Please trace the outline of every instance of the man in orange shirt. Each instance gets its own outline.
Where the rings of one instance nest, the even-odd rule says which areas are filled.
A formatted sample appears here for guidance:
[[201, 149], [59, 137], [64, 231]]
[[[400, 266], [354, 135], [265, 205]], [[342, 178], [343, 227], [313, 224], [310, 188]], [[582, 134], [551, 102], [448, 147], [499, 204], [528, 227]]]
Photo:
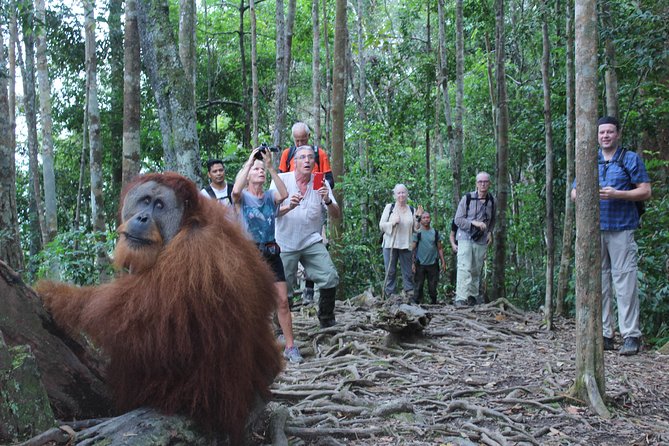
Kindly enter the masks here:
[[[296, 148], [301, 146], [308, 145], [310, 134], [310, 129], [304, 122], [297, 122], [292, 127], [292, 136], [294, 145], [286, 149], [282, 153], [278, 172], [283, 173], [295, 170], [295, 156]], [[325, 178], [333, 189], [334, 187], [334, 180], [328, 156], [326, 152], [322, 147], [312, 146], [314, 152], [315, 160], [315, 164], [312, 172], [323, 172]]]
[[[286, 149], [282, 153], [278, 171], [282, 173], [294, 171], [295, 167], [295, 154], [298, 147], [308, 145], [310, 134], [310, 128], [303, 122], [297, 122], [292, 127], [291, 132], [294, 145]], [[334, 180], [328, 156], [326, 152], [323, 148], [313, 145], [312, 148], [314, 152], [315, 162], [311, 173], [322, 172], [326, 181], [329, 183], [331, 189], [334, 188]], [[303, 304], [307, 305], [313, 303], [314, 293], [314, 282], [305, 277], [305, 287], [303, 293]]]

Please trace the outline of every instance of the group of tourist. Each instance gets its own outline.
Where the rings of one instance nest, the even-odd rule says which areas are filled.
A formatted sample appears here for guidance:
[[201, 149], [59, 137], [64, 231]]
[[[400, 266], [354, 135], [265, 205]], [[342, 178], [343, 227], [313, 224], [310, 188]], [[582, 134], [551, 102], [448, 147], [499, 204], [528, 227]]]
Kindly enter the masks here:
[[[637, 246], [634, 240], [634, 230], [638, 228], [642, 211], [640, 204], [651, 197], [650, 180], [643, 161], [637, 154], [622, 147], [620, 143], [620, 124], [616, 118], [608, 116], [598, 120], [598, 152], [600, 211], [602, 293], [603, 350], [615, 350], [613, 299], [614, 290], [618, 312], [618, 327], [623, 340], [620, 355], [634, 355], [640, 350], [639, 308], [637, 273]], [[437, 286], [440, 270], [446, 270], [441, 236], [437, 230], [431, 227], [431, 215], [420, 206], [415, 209], [408, 204], [408, 190], [404, 184], [396, 184], [393, 190], [394, 203], [385, 205], [379, 224], [381, 232], [385, 275], [383, 291], [386, 296], [396, 293], [397, 264], [399, 260], [404, 294], [409, 302], [422, 303], [425, 280], [432, 304], [437, 303]], [[451, 225], [449, 240], [452, 250], [457, 256], [457, 274], [454, 304], [456, 308], [469, 307], [481, 302], [480, 292], [481, 274], [488, 245], [492, 244], [492, 233], [495, 223], [495, 199], [489, 191], [491, 175], [480, 171], [476, 177], [476, 188], [461, 198]], [[572, 199], [576, 200], [576, 181], [571, 190]]]
[[[323, 228], [326, 217], [338, 218], [341, 212], [332, 191], [334, 183], [327, 153], [320, 147], [308, 145], [310, 128], [300, 121], [291, 128], [295, 146], [282, 151], [279, 173], [273, 166], [271, 152], [262, 147], [254, 149], [237, 176], [233, 186], [225, 182], [225, 170], [222, 160], [210, 160], [207, 165], [210, 184], [202, 190], [202, 194], [234, 207], [242, 223], [275, 274], [278, 304], [277, 318], [286, 342], [284, 355], [290, 362], [300, 362], [302, 358], [294, 341], [288, 295], [297, 283], [298, 264], [302, 265], [307, 281], [304, 298], [308, 302], [316, 285], [320, 294], [317, 313], [322, 329], [335, 325], [335, 298], [339, 277], [324, 242]], [[633, 231], [639, 226], [640, 210], [639, 203], [651, 197], [650, 181], [642, 158], [620, 146], [620, 125], [614, 117], [603, 117], [598, 122], [602, 283], [603, 346], [606, 351], [615, 349], [613, 306], [613, 291], [616, 295], [620, 333], [623, 339], [621, 355], [637, 354], [640, 348], [639, 307], [637, 276], [637, 249]], [[423, 302], [425, 281], [431, 304], [437, 304], [439, 273], [447, 271], [441, 235], [431, 224], [431, 214], [422, 208], [409, 205], [409, 192], [405, 184], [396, 184], [393, 190], [394, 202], [385, 206], [379, 224], [385, 272], [383, 294], [388, 297], [397, 291], [397, 265], [399, 261], [403, 292], [408, 302], [418, 304]], [[476, 176], [476, 188], [462, 196], [450, 226], [449, 240], [451, 249], [457, 256], [457, 275], [454, 305], [457, 309], [481, 303], [480, 290], [482, 269], [495, 224], [495, 200], [490, 191], [491, 179], [489, 173], [481, 171]], [[317, 171], [324, 174], [324, 181], [315, 181]], [[264, 189], [268, 173], [272, 180], [269, 189]], [[576, 185], [574, 181], [571, 195], [576, 200]]]
[[[332, 327], [336, 322], [334, 311], [336, 292], [339, 279], [336, 269], [323, 242], [322, 231], [324, 216], [339, 217], [340, 210], [332, 191], [333, 180], [326, 153], [320, 148], [308, 145], [309, 129], [304, 123], [296, 123], [292, 130], [295, 145], [283, 152], [280, 166], [288, 171], [278, 173], [272, 161], [272, 152], [263, 147], [255, 148], [237, 175], [233, 186], [226, 182], [224, 163], [220, 160], [210, 160], [207, 164], [210, 184], [202, 189], [202, 194], [234, 208], [243, 226], [274, 273], [276, 279], [277, 317], [285, 342], [284, 356], [288, 361], [296, 363], [303, 360], [294, 340], [291, 313], [288, 298], [288, 290], [292, 291], [296, 283], [298, 263], [302, 264], [309, 281], [319, 287], [318, 317], [322, 328]], [[323, 172], [325, 179], [319, 186], [314, 184], [314, 172]], [[270, 189], [264, 190], [268, 173], [271, 178]]]

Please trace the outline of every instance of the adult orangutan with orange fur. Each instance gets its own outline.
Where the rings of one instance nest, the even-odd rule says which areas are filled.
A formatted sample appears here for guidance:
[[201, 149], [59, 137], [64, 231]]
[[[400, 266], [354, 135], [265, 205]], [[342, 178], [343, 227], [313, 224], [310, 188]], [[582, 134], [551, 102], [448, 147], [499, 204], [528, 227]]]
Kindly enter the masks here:
[[118, 229], [119, 238], [115, 253], [115, 265], [122, 272], [113, 282], [95, 287], [82, 288], [54, 282], [39, 282], [37, 289], [57, 323], [74, 332], [81, 330], [89, 334], [111, 359], [106, 374], [119, 410], [125, 411], [144, 406], [153, 407], [167, 413], [179, 413], [189, 415], [208, 429], [227, 432], [235, 444], [241, 437], [248, 417], [257, 396], [268, 398], [270, 385], [282, 367], [282, 358], [270, 324], [276, 301], [273, 274], [238, 225], [228, 217], [229, 209], [200, 195], [194, 183], [175, 173], [143, 175], [128, 186], [122, 195], [121, 224]]

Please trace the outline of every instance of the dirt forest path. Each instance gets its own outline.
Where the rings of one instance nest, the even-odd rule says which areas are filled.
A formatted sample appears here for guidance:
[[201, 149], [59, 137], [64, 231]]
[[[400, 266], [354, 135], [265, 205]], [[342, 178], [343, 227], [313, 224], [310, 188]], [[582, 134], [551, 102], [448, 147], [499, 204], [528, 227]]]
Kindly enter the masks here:
[[423, 335], [391, 342], [385, 331], [373, 327], [374, 313], [369, 295], [337, 304], [338, 326], [320, 331], [313, 307], [296, 308], [293, 313], [295, 333], [305, 360], [302, 364], [289, 364], [272, 389], [276, 402], [285, 407], [285, 431], [292, 445], [669, 445], [669, 356], [646, 350], [635, 356], [622, 357], [616, 352], [605, 352], [606, 393], [608, 406], [613, 416], [608, 420], [600, 418], [565, 394], [574, 380], [575, 332], [573, 320], [557, 320], [553, 332], [544, 331], [539, 314], [520, 312], [508, 306], [491, 304], [457, 310], [451, 305], [424, 306], [433, 317]]

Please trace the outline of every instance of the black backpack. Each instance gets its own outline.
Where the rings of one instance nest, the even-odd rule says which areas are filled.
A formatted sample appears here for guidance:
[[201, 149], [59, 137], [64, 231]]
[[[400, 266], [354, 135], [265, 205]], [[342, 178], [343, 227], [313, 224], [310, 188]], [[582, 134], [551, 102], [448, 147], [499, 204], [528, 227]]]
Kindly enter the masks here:
[[[231, 194], [233, 187], [233, 185], [229, 183], [225, 183], [227, 184], [226, 192], [226, 196], [225, 197], [223, 197], [228, 199], [230, 203], [233, 203], [232, 199]], [[212, 188], [211, 185], [206, 185], [205, 190], [212, 199], [218, 200], [218, 198]]]

